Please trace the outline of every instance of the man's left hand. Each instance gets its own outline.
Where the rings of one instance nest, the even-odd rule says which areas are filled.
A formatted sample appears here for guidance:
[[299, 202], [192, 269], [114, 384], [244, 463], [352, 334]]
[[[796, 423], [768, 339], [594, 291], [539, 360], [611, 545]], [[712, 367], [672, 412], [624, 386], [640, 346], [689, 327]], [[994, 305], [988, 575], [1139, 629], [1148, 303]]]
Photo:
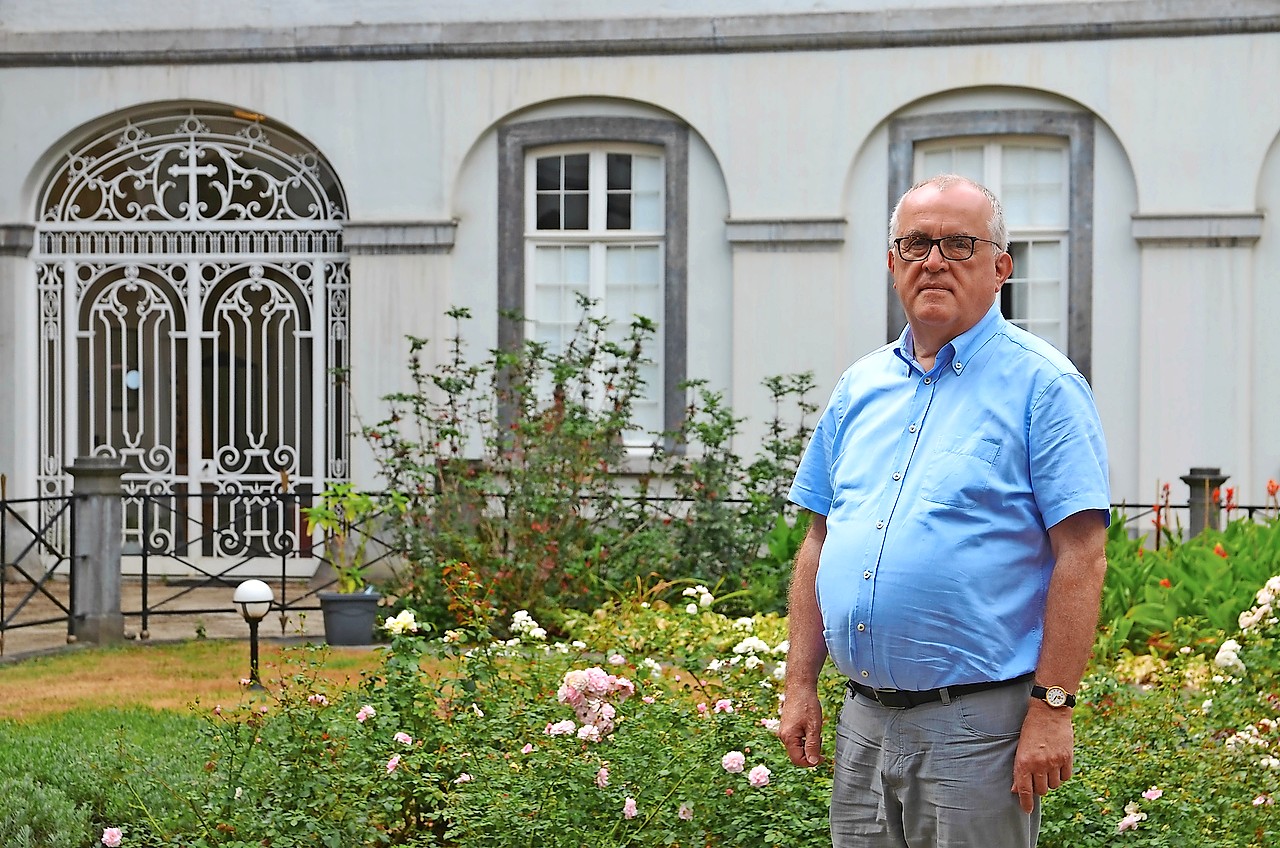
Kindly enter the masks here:
[[1033, 811], [1035, 798], [1057, 788], [1072, 776], [1074, 734], [1070, 708], [1053, 709], [1039, 699], [1032, 699], [1023, 724], [1015, 758], [1012, 791], [1018, 795], [1020, 806], [1028, 815]]

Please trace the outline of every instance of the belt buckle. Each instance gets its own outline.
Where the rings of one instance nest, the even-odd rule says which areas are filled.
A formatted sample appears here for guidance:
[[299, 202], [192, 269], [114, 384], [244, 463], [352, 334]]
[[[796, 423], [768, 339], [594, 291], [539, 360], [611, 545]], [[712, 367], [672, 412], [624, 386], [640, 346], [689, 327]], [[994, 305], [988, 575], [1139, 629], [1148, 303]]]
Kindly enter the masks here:
[[903, 691], [895, 689], [882, 689], [878, 688], [874, 690], [876, 696], [876, 700], [883, 706], [893, 709], [907, 709], [913, 706], [908, 696]]

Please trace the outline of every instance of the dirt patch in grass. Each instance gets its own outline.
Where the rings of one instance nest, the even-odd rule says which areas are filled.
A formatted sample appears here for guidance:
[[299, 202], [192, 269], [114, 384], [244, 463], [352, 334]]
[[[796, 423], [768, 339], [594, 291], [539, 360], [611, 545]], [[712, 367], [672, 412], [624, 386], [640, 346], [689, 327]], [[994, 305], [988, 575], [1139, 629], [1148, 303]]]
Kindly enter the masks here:
[[[238, 703], [243, 693], [240, 680], [249, 674], [249, 647], [246, 642], [227, 640], [196, 640], [187, 642], [138, 644], [102, 649], [78, 649], [0, 665], [0, 718], [27, 721], [82, 708], [94, 709], [143, 706], [166, 710], [183, 710], [198, 699], [202, 704]], [[325, 654], [323, 676], [335, 682], [358, 681], [361, 672], [378, 666], [382, 652], [365, 648], [329, 648]], [[260, 647], [260, 676], [266, 684], [292, 670], [284, 655], [291, 647], [268, 642]]]

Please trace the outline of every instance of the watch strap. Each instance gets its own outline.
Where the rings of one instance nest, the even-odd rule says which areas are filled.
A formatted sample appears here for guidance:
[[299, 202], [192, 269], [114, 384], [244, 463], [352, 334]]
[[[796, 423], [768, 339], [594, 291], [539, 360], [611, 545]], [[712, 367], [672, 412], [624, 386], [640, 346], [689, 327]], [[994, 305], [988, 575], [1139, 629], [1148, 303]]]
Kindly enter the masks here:
[[[1076, 703], [1076, 698], [1074, 694], [1068, 693], [1061, 687], [1046, 687], [1038, 684], [1034, 684], [1031, 690], [1031, 697], [1037, 698], [1043, 700], [1051, 706], [1074, 707]], [[1056, 705], [1050, 700], [1049, 693], [1050, 689], [1056, 690], [1062, 694], [1063, 698], [1063, 703]]]

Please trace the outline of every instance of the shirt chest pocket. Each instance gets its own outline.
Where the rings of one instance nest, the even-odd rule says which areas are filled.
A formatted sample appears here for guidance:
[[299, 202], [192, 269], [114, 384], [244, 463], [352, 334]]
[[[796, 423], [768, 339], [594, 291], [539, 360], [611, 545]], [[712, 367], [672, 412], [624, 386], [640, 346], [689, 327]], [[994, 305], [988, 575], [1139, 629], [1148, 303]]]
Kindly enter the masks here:
[[1000, 443], [970, 435], [959, 438], [943, 449], [920, 458], [925, 460], [920, 492], [923, 499], [932, 503], [958, 508], [971, 508], [985, 500], [984, 494], [990, 490], [989, 481], [1000, 451]]

